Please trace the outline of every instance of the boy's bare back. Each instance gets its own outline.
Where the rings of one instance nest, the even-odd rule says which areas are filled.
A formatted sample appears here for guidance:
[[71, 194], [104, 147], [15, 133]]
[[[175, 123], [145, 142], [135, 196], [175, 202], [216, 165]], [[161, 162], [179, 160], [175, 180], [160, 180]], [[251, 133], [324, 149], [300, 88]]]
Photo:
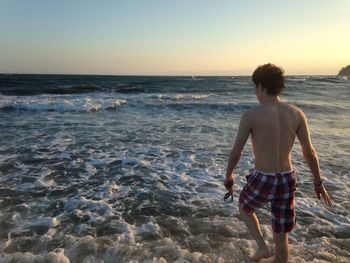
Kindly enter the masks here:
[[283, 172], [292, 170], [291, 153], [292, 149], [298, 129], [303, 122], [302, 113], [298, 108], [289, 104], [282, 102], [277, 103], [265, 103], [246, 112], [244, 116], [247, 120], [248, 124], [251, 128], [251, 133], [253, 148], [255, 159], [255, 165], [256, 169], [267, 172]]

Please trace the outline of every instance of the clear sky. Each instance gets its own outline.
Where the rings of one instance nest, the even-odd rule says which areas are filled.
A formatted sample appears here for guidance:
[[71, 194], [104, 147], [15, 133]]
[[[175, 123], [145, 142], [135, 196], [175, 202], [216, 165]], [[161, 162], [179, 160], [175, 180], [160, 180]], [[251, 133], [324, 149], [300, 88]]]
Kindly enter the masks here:
[[288, 74], [336, 74], [341, 67], [350, 64], [350, 0], [200, 0], [55, 0], [0, 0], [0, 73], [43, 73], [161, 75], [250, 75], [256, 66], [269, 62], [282, 66]]

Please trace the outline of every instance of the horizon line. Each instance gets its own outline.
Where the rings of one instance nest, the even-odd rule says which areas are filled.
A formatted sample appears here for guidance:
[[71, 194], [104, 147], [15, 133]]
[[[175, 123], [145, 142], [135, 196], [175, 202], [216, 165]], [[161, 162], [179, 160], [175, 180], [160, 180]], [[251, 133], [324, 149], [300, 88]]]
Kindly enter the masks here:
[[[87, 73], [6, 73], [0, 72], [0, 75], [52, 75], [81, 76], [106, 76], [127, 77], [249, 77], [253, 76], [251, 74], [247, 75], [175, 75], [177, 74], [172, 75], [164, 74], [165, 75], [159, 74], [160, 75], [154, 74], [109, 74]], [[338, 74], [286, 74], [283, 76], [338, 76]]]

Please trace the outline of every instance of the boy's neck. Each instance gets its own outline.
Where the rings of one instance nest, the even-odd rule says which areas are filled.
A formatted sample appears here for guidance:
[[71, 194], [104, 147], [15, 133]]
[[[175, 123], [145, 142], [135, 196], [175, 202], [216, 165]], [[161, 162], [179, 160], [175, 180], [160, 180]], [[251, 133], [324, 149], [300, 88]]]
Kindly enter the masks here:
[[267, 95], [263, 97], [262, 100], [261, 104], [267, 104], [276, 103], [280, 103], [281, 101], [278, 95], [276, 96]]

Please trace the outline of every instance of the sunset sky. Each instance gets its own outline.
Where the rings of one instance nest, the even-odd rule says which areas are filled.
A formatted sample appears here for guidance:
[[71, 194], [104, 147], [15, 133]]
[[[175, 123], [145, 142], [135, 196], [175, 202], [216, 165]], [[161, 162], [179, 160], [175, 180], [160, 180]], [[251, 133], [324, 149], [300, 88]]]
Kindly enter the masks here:
[[269, 1], [255, 0], [236, 1], [232, 0], [143, 0], [135, 1], [61, 0], [57, 1], [37, 0], [0, 0], [0, 73], [51, 73], [84, 74], [151, 75], [250, 75], [257, 65], [271, 62], [283, 67], [288, 75], [299, 74], [336, 74], [341, 67], [350, 64], [350, 1], [346, 0]]

